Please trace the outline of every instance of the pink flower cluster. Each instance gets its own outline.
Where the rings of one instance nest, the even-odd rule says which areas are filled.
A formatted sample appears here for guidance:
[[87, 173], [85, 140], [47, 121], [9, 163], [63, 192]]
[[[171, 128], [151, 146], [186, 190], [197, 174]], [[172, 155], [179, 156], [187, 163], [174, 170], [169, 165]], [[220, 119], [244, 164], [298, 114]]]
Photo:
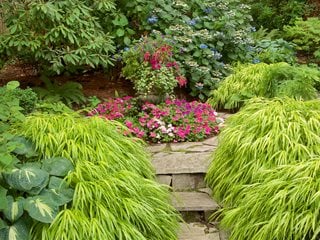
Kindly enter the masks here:
[[128, 130], [125, 134], [132, 134], [149, 142], [173, 142], [194, 141], [198, 141], [219, 133], [219, 124], [223, 122], [222, 118], [217, 117], [217, 112], [208, 104], [195, 101], [191, 102], [184, 100], [175, 100], [167, 99], [164, 103], [157, 105], [149, 103], [144, 103], [139, 109], [134, 106], [132, 97], [126, 97], [124, 98], [110, 99], [106, 102], [99, 105], [97, 108], [90, 112], [89, 116], [96, 115], [113, 120], [117, 120], [125, 124]]
[[187, 82], [187, 80], [180, 72], [179, 64], [176, 61], [172, 60], [172, 55], [173, 55], [172, 51], [172, 47], [166, 44], [163, 44], [163, 45], [159, 47], [155, 47], [155, 49], [153, 49], [153, 52], [149, 51], [146, 51], [143, 56], [143, 61], [148, 63], [150, 64], [152, 69], [154, 70], [158, 70], [162, 68], [163, 67], [169, 68], [173, 68], [176, 75], [176, 79], [180, 87], [186, 86]]

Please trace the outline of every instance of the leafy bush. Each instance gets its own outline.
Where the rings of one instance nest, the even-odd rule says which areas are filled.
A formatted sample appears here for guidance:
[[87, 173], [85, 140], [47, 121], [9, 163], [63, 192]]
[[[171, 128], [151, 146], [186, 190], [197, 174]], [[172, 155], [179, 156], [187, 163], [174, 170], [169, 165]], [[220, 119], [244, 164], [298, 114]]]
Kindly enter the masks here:
[[109, 54], [114, 50], [113, 43], [110, 36], [104, 32], [98, 20], [95, 16], [95, 13], [101, 11], [107, 12], [111, 10], [113, 6], [112, 2], [108, 0], [92, 1], [69, 0], [47, 1], [10, 1], [6, 0], [1, 2], [1, 7], [3, 9], [3, 15], [8, 31], [0, 36], [0, 58], [6, 60], [17, 58], [30, 63], [38, 65], [41, 71], [47, 71], [59, 74], [64, 71], [73, 71], [85, 66], [89, 66], [93, 68], [100, 66], [107, 66], [111, 63]]
[[242, 106], [245, 101], [256, 96], [272, 98], [272, 97], [289, 96], [297, 99], [301, 98], [306, 100], [316, 98], [317, 96], [317, 92], [314, 86], [320, 79], [320, 73], [317, 69], [304, 66], [291, 66], [286, 63], [267, 64], [263, 63], [258, 63], [260, 64], [248, 65], [249, 66], [240, 65], [236, 68], [234, 73], [226, 78], [219, 87], [218, 89], [212, 92], [212, 97], [207, 101], [211, 104], [226, 109], [236, 109]]
[[206, 180], [209, 185], [213, 189], [214, 197], [223, 203], [225, 208], [222, 212], [222, 224], [231, 230], [230, 240], [241, 239], [259, 239], [263, 240], [276, 239], [290, 239], [294, 240], [303, 239], [318, 239], [320, 222], [318, 210], [320, 206], [319, 195], [319, 163], [320, 151], [319, 147], [320, 137], [320, 104], [319, 100], [315, 100], [303, 102], [288, 98], [271, 100], [259, 99], [252, 100], [239, 112], [226, 120], [226, 126], [219, 136], [219, 145], [214, 154], [214, 159], [210, 165]]
[[209, 0], [195, 0], [189, 1], [185, 0], [173, 2], [169, 0], [154, 1], [150, 0], [143, 0], [139, 1], [130, 1], [125, 5], [128, 18], [132, 18], [132, 22], [138, 22], [141, 31], [146, 31], [151, 32], [151, 36], [157, 39], [165, 39], [168, 43], [174, 47], [174, 58], [178, 61], [185, 72], [185, 75], [188, 80], [192, 96], [197, 96], [204, 101], [212, 88], [213, 90], [219, 81], [228, 74], [228, 63], [238, 60], [246, 60], [248, 56], [247, 53], [247, 46], [253, 42], [249, 35], [251, 28], [249, 22], [252, 18], [248, 13], [248, 7], [237, 0], [221, 0], [217, 1]]
[[318, 18], [308, 18], [306, 21], [302, 20], [297, 20], [293, 26], [286, 26], [284, 29], [284, 38], [296, 44], [296, 48], [297, 50], [306, 52], [308, 54], [313, 54], [320, 50], [320, 19]]
[[63, 84], [58, 84], [57, 82], [53, 82], [53, 83], [47, 78], [42, 76], [42, 80], [45, 84], [45, 88], [39, 87], [34, 88], [34, 91], [38, 94], [39, 98], [46, 101], [47, 102], [56, 102], [61, 101], [68, 105], [70, 107], [74, 103], [80, 105], [78, 104], [84, 103], [86, 99], [85, 98], [82, 91], [82, 86], [80, 83], [74, 82], [67, 82]]
[[273, 29], [282, 29], [284, 25], [287, 25], [291, 23], [297, 18], [303, 16], [308, 9], [307, 1], [303, 0], [284, 0], [280, 1], [276, 0], [241, 0], [250, 6], [251, 10], [250, 14], [252, 15], [253, 19], [253, 25], [258, 28], [262, 26], [270, 30]]
[[217, 113], [212, 107], [207, 104], [196, 102], [197, 101], [189, 102], [182, 100], [172, 100], [168, 99], [163, 103], [157, 105], [149, 103], [145, 103], [139, 108], [135, 105], [135, 100], [130, 97], [111, 99], [105, 102], [100, 104], [93, 110], [89, 114], [89, 116], [97, 115], [111, 120], [115, 119], [125, 124], [129, 128], [123, 133], [128, 134], [132, 134], [149, 142], [157, 143], [162, 142], [199, 141], [219, 132], [219, 123], [223, 122], [222, 118], [217, 117]]
[[172, 47], [160, 41], [153, 41], [147, 38], [143, 38], [130, 49], [126, 51], [122, 54], [122, 58], [125, 65], [122, 69], [122, 73], [125, 77], [133, 82], [134, 88], [139, 95], [146, 96], [150, 94], [156, 94], [163, 98], [167, 95], [173, 95], [174, 88], [178, 85], [181, 87], [187, 84], [186, 79], [181, 75], [178, 63], [173, 59]]
[[73, 189], [69, 188], [63, 179], [69, 172], [73, 170], [73, 166], [71, 162], [64, 158], [53, 158], [42, 160], [43, 164], [39, 163], [24, 163], [2, 174], [1, 179], [1, 186], [7, 186], [6, 193], [0, 197], [1, 203], [7, 206], [0, 208], [0, 211], [2, 215], [0, 233], [1, 239], [12, 239], [12, 235], [15, 235], [17, 239], [28, 239], [31, 226], [33, 222], [51, 223], [57, 215], [59, 211], [59, 207], [64, 205], [71, 201], [73, 197]]
[[63, 114], [59, 115], [47, 114], [41, 114], [28, 117], [25, 122], [17, 131], [33, 141], [40, 155], [46, 157], [61, 155], [70, 159], [75, 166], [75, 171], [67, 176], [67, 181], [75, 190], [73, 201], [70, 207], [60, 212], [51, 225], [38, 223], [31, 231], [33, 239], [51, 240], [58, 236], [62, 240], [71, 240], [86, 239], [90, 240], [103, 239], [152, 239], [156, 240], [177, 239], [176, 234], [179, 216], [170, 204], [169, 193], [165, 187], [161, 186], [154, 181], [154, 171], [151, 166], [148, 154], [145, 152], [141, 141], [128, 138], [119, 133], [123, 130], [123, 126], [118, 123], [94, 117], [86, 118], [73, 114]]

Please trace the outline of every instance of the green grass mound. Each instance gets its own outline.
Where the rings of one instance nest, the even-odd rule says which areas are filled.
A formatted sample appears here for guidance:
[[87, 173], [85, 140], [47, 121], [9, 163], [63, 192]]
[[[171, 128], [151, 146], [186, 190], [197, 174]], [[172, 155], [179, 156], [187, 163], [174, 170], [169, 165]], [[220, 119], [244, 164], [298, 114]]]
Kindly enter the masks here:
[[51, 225], [40, 223], [34, 226], [31, 232], [33, 239], [52, 240], [59, 236], [59, 240], [77, 240], [82, 239], [91, 240], [104, 239], [108, 240], [123, 239], [141, 240], [148, 239], [160, 240], [165, 239], [169, 240], [177, 238], [176, 234], [178, 227], [179, 216], [170, 203], [168, 190], [154, 181], [154, 174], [148, 154], [144, 151], [142, 143], [136, 139], [131, 139], [120, 134], [119, 130], [123, 127], [117, 123], [99, 118], [86, 118], [74, 115], [58, 115], [43, 114], [28, 117], [25, 123], [20, 127], [19, 132], [34, 142], [37, 150], [45, 157], [58, 156], [63, 156], [72, 160], [75, 166], [75, 170], [67, 176], [68, 183], [75, 188], [75, 192], [72, 203], [60, 212]]
[[277, 240], [319, 239], [320, 213], [320, 114], [320, 100], [315, 100], [303, 102], [288, 98], [274, 100], [258, 99], [250, 100], [242, 110], [228, 119], [226, 123], [227, 127], [222, 131], [219, 137], [219, 145], [214, 154], [214, 158], [209, 168], [206, 178], [208, 185], [213, 189], [214, 197], [226, 207], [222, 210], [222, 226], [231, 230], [230, 240], [242, 240], [251, 239], [268, 240], [272, 239]]
[[212, 92], [212, 97], [207, 101], [216, 108], [233, 109], [238, 109], [249, 99], [255, 97], [264, 97], [268, 98], [277, 97], [291, 97], [297, 99], [311, 100], [317, 97], [317, 91], [314, 86], [320, 81], [320, 72], [316, 69], [303, 66], [290, 66], [289, 64], [281, 62], [283, 63], [268, 64], [262, 63], [250, 65], [241, 65], [236, 68], [234, 73], [227, 77], [221, 84], [218, 89]]

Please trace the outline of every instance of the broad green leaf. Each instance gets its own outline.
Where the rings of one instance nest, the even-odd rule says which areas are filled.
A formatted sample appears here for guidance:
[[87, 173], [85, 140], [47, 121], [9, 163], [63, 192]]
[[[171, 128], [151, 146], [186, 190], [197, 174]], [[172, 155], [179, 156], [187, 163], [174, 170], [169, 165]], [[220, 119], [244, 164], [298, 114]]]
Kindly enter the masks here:
[[38, 221], [45, 223], [51, 223], [54, 219], [58, 213], [59, 209], [57, 205], [53, 203], [50, 199], [45, 196], [38, 196], [34, 197], [30, 197], [26, 199], [24, 206], [24, 208], [32, 218]]
[[7, 202], [6, 193], [7, 195], [7, 189], [2, 187], [1, 185], [0, 188], [0, 210], [5, 209], [6, 209], [8, 205]]
[[71, 161], [65, 158], [59, 157], [53, 157], [55, 158], [44, 159], [43, 162], [43, 169], [45, 169], [50, 175], [59, 176], [65, 176], [71, 171], [74, 169], [73, 165]]
[[54, 176], [51, 176], [49, 180], [48, 188], [51, 189], [57, 189], [64, 188], [68, 188], [68, 185], [64, 179]]
[[23, 167], [20, 169], [14, 169], [9, 172], [4, 174], [4, 177], [8, 184], [12, 187], [18, 190], [23, 191], [28, 191], [34, 188], [42, 187], [46, 186], [49, 180], [49, 174], [45, 171], [37, 167], [31, 167], [25, 166], [27, 167]]
[[17, 222], [10, 226], [5, 227], [7, 228], [2, 228], [0, 231], [0, 239], [3, 240], [25, 240], [29, 239], [30, 227], [31, 226], [28, 222], [21, 218]]
[[42, 196], [46, 198], [51, 200], [55, 205], [60, 206], [64, 205], [73, 200], [74, 190], [70, 188], [61, 188], [59, 189], [44, 189], [40, 194], [40, 196]]
[[8, 207], [7, 208], [3, 210], [4, 216], [12, 223], [16, 221], [22, 216], [24, 211], [23, 206], [23, 198], [19, 199], [16, 201], [15, 202], [12, 196], [7, 196]]
[[17, 81], [11, 81], [7, 83], [6, 88], [9, 90], [13, 90], [20, 86], [20, 83]]
[[125, 31], [121, 28], [119, 28], [118, 30], [117, 28], [116, 34], [119, 38], [120, 37], [124, 36]]
[[26, 155], [28, 157], [32, 157], [37, 155], [37, 154], [34, 150], [35, 148], [31, 141], [30, 141], [23, 137], [17, 136], [18, 137], [14, 137], [13, 140], [14, 142], [18, 143], [18, 145], [14, 150], [13, 152], [20, 155]]
[[[7, 224], [4, 220], [0, 219], [0, 230], [6, 228], [7, 228], [8, 225]], [[0, 237], [0, 239], [1, 239], [1, 238]]]

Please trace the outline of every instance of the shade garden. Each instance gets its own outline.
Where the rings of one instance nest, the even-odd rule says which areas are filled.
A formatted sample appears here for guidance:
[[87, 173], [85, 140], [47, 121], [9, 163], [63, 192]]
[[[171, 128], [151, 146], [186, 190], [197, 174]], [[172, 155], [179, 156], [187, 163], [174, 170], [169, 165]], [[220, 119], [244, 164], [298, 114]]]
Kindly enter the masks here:
[[[103, 0], [11, 1], [3, 0], [0, 6], [0, 240], [69, 239], [169, 240], [178, 239], [179, 223], [183, 219], [171, 204], [169, 188], [155, 181], [155, 172], [145, 148], [150, 144], [201, 141], [218, 134], [219, 145], [212, 155], [205, 181], [222, 208], [211, 216], [211, 220], [220, 222], [218, 227], [226, 231], [230, 240], [320, 240], [320, 86], [319, 9], [316, 1], [296, 1], [203, 0], [179, 1], [159, 0], [119, 1]], [[135, 94], [126, 96], [115, 87], [113, 95], [88, 95], [78, 79], [85, 75], [94, 78], [97, 73], [106, 76], [105, 86], [116, 86], [124, 80]], [[28, 81], [20, 76], [5, 78], [11, 70], [22, 65], [31, 66], [34, 76]], [[220, 111], [234, 114], [226, 120], [220, 117]]]

